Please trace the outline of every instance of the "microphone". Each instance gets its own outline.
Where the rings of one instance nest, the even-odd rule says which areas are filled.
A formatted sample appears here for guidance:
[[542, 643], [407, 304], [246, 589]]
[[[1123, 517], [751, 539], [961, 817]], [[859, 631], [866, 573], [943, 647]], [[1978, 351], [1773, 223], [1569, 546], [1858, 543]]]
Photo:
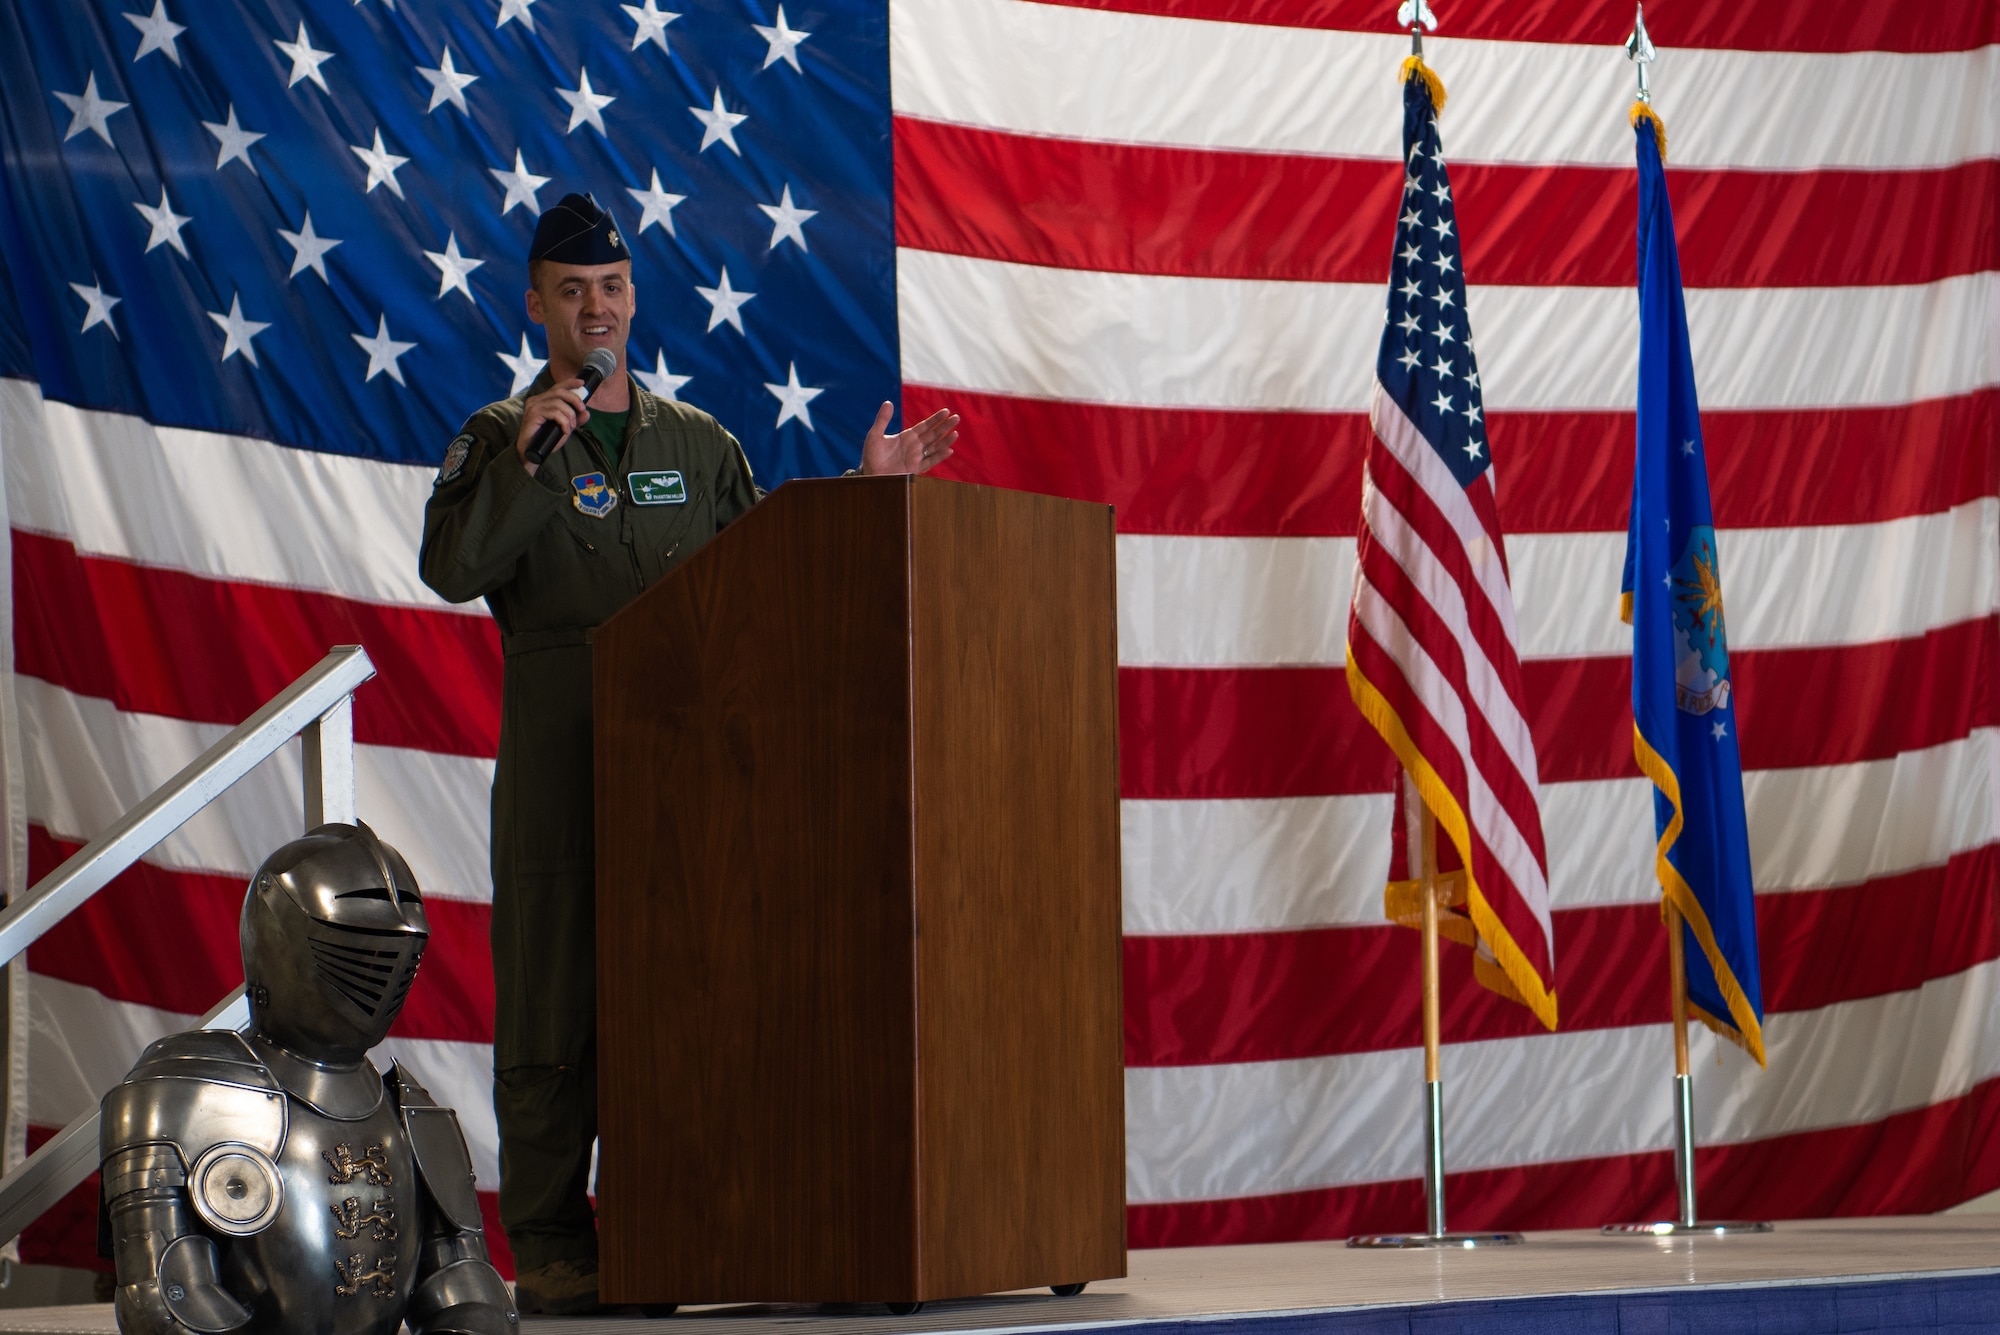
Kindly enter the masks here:
[[[616, 356], [609, 349], [599, 347], [586, 354], [579, 374], [582, 384], [582, 396], [586, 403], [605, 377], [616, 369]], [[545, 420], [527, 446], [525, 462], [538, 468], [566, 434], [560, 423], [553, 420]]]

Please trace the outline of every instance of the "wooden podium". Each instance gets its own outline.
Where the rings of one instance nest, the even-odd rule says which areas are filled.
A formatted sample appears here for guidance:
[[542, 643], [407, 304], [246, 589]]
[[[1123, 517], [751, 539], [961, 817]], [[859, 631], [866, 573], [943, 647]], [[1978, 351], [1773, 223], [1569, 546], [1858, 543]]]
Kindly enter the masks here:
[[790, 482], [601, 628], [595, 640], [601, 1294], [607, 1303], [912, 1302], [1125, 1275], [1124, 1157], [1114, 537], [1109, 507], [936, 480], [899, 477]]

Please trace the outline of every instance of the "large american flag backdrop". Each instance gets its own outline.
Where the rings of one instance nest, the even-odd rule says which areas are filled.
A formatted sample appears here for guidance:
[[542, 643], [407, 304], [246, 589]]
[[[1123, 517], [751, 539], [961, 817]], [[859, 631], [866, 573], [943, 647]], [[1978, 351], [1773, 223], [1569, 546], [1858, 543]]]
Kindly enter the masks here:
[[[1327, 1236], [1421, 1219], [1416, 936], [1382, 920], [1394, 762], [1351, 703], [1342, 672], [1370, 394], [1402, 184], [1398, 36], [1389, 0], [785, 0], [316, 0], [0, 0], [0, 448], [11, 537], [4, 734], [10, 887], [43, 874], [337, 642], [365, 642], [382, 671], [357, 700], [361, 810], [420, 873], [437, 935], [392, 1049], [465, 1118], [483, 1188], [493, 1187], [486, 835], [500, 672], [495, 631], [481, 609], [442, 605], [416, 579], [418, 520], [438, 458], [464, 414], [526, 382], [541, 343], [520, 308], [532, 214], [567, 189], [590, 188], [616, 212], [638, 262], [633, 366], [737, 433], [766, 484], [850, 465], [874, 404], [899, 392], [907, 419], [949, 404], [967, 418], [952, 476], [1118, 505], [1130, 1236], [1137, 1246]], [[1704, 1206], [1771, 1217], [1932, 1209], [2000, 1185], [2000, 747], [1991, 682], [2000, 663], [2000, 45], [1995, 6], [1673, 0], [1649, 15], [1724, 560], [1763, 948], [1770, 1071], [1697, 1038]], [[1561, 1030], [1473, 985], [1466, 951], [1447, 955], [1445, 1024], [1454, 1225], [1541, 1227], [1653, 1216], [1671, 1207], [1668, 1013], [1649, 791], [1631, 762], [1627, 632], [1616, 615], [1637, 375], [1628, 5], [1458, 2], [1426, 52], [1452, 93], [1442, 120], [1516, 601], [1526, 709], [1541, 767]], [[14, 1149], [87, 1109], [152, 1036], [182, 1026], [240, 979], [234, 921], [247, 872], [298, 823], [297, 752], [272, 762], [34, 948], [14, 974]], [[89, 1260], [94, 1211], [80, 1193], [26, 1238], [30, 1258]]]

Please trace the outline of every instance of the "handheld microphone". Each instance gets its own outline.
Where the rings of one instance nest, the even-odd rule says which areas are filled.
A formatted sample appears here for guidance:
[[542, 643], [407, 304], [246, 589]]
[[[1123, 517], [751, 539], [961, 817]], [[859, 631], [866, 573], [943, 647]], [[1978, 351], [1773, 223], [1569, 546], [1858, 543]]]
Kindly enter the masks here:
[[[593, 349], [584, 359], [579, 374], [582, 384], [582, 397], [586, 403], [605, 377], [616, 369], [616, 355], [609, 350], [601, 347]], [[524, 460], [538, 468], [566, 434], [558, 421], [548, 420], [543, 422], [528, 444]]]

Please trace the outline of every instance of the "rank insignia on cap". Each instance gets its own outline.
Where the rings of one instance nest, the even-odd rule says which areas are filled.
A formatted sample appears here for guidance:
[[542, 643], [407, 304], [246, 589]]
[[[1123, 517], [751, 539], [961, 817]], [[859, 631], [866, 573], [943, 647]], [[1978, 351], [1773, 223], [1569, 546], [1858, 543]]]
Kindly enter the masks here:
[[462, 433], [451, 441], [443, 460], [433, 486], [440, 486], [453, 480], [461, 474], [469, 455], [470, 448], [474, 442], [472, 433]]
[[575, 494], [571, 500], [578, 511], [590, 517], [602, 518], [610, 514], [617, 505], [617, 493], [607, 485], [605, 475], [600, 472], [591, 472], [571, 478]]
[[609, 213], [592, 196], [571, 193], [539, 216], [529, 252], [529, 262], [548, 261], [560, 264], [587, 266], [627, 261], [631, 258]]

